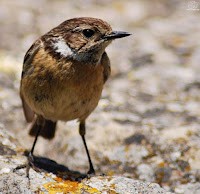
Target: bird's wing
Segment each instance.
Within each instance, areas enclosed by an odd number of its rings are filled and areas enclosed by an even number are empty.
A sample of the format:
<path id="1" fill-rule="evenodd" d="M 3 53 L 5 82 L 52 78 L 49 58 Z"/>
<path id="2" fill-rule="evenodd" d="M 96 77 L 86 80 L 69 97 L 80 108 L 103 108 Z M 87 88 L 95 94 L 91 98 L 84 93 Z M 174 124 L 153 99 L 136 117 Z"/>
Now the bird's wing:
<path id="1" fill-rule="evenodd" d="M 23 93 L 21 87 L 22 89 L 22 80 L 26 72 L 26 71 L 30 66 L 33 60 L 35 55 L 36 55 L 38 51 L 41 46 L 41 41 L 39 40 L 37 40 L 29 49 L 26 54 L 24 58 L 23 68 L 21 77 L 20 94 L 20 95 L 22 102 L 23 109 L 25 117 L 27 122 L 29 122 L 33 121 L 34 117 L 34 113 L 27 103 L 26 102 L 24 98 Z"/>
<path id="2" fill-rule="evenodd" d="M 111 71 L 110 61 L 108 57 L 106 52 L 104 52 L 102 56 L 101 63 L 103 65 L 104 69 L 103 73 L 104 79 L 104 84 L 106 82 L 110 75 Z"/>
<path id="3" fill-rule="evenodd" d="M 39 49 L 40 48 L 42 43 L 41 40 L 38 40 L 33 43 L 33 44 L 26 53 L 24 59 L 23 66 L 23 70 L 29 66 L 32 62 L 34 57 L 37 53 Z M 23 74 L 22 75 L 23 77 Z"/>

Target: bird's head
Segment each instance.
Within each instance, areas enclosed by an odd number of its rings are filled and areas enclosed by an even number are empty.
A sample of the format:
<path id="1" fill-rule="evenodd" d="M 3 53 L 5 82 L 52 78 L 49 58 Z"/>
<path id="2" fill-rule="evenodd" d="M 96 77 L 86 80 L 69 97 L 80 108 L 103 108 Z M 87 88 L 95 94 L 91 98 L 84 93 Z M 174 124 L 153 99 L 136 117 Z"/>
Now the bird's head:
<path id="1" fill-rule="evenodd" d="M 110 25 L 103 20 L 94 18 L 83 17 L 81 18 L 74 18 L 66 21 L 61 24 L 46 34 L 46 38 L 50 38 L 49 39 L 54 48 L 56 53 L 60 55 L 60 57 L 65 58 L 71 58 L 78 61 L 84 62 L 88 62 L 93 64 L 97 64 L 105 50 L 105 49 L 114 39 L 121 38 L 125 37 L 130 35 L 130 33 L 119 31 L 113 31 Z"/>

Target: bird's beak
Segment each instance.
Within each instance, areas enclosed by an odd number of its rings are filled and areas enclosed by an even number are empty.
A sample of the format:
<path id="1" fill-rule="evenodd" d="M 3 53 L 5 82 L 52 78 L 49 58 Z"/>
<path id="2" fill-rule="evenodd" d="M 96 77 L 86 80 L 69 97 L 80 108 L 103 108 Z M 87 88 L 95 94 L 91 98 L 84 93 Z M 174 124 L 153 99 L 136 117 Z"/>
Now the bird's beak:
<path id="1" fill-rule="evenodd" d="M 111 40 L 119 38 L 121 38 L 131 35 L 130 33 L 121 31 L 114 31 L 112 32 L 108 35 L 106 35 L 102 38 L 104 39 Z"/>

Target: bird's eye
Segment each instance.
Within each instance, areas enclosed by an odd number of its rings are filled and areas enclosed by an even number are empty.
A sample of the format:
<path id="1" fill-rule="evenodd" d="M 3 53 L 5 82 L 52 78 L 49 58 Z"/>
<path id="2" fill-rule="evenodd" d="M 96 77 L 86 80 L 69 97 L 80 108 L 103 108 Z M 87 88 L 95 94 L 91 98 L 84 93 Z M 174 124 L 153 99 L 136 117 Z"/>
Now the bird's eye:
<path id="1" fill-rule="evenodd" d="M 83 32 L 83 34 L 86 38 L 90 38 L 94 35 L 94 31 L 90 29 L 87 29 L 83 30 L 82 34 Z"/>

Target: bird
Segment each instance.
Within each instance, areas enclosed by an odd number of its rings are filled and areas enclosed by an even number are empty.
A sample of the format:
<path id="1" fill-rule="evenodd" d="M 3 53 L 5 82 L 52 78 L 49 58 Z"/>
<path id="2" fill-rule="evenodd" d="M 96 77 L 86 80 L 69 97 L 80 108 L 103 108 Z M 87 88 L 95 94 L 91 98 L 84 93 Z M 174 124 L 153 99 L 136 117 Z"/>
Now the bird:
<path id="1" fill-rule="evenodd" d="M 79 123 L 79 133 L 82 139 L 86 152 L 88 158 L 89 166 L 88 174 L 96 174 L 93 165 L 86 142 L 85 136 L 86 132 L 86 120 L 96 107 L 101 97 L 102 90 L 105 83 L 111 74 L 110 61 L 105 49 L 113 40 L 131 35 L 130 33 L 122 31 L 113 31 L 110 25 L 106 22 L 100 19 L 88 17 L 71 18 L 65 21 L 36 40 L 25 54 L 21 76 L 20 95 L 25 118 L 28 123 L 33 122 L 29 132 L 30 136 L 35 136 L 34 142 L 28 156 L 27 163 L 15 169 L 26 168 L 27 172 L 27 177 L 29 177 L 29 169 L 34 166 L 33 152 L 39 135 L 47 139 L 52 139 L 55 135 L 57 121 L 68 121 L 77 119 Z"/>

